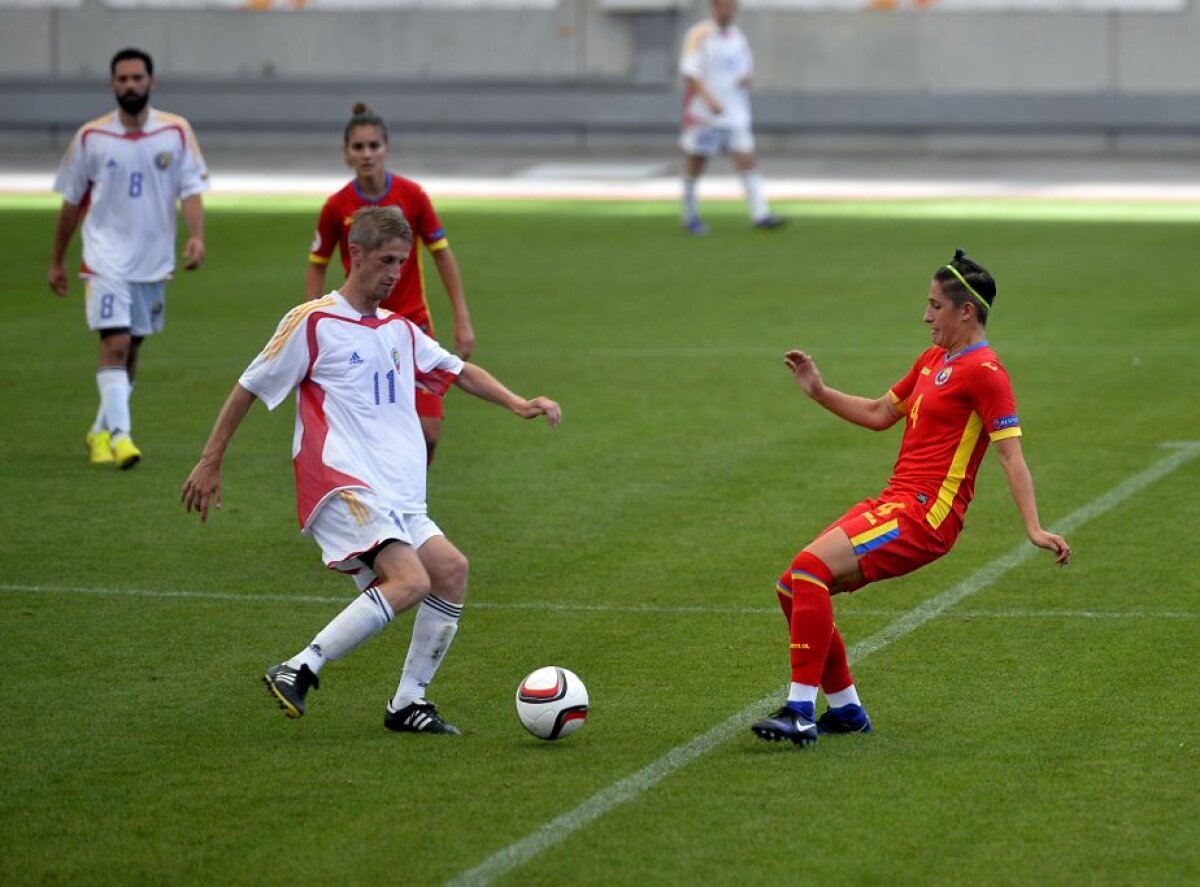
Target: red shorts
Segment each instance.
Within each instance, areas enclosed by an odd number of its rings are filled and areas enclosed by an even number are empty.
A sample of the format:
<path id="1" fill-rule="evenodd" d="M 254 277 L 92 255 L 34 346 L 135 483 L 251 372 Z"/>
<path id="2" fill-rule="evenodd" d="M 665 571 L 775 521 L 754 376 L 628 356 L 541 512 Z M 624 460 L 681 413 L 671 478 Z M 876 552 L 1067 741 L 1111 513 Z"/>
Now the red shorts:
<path id="1" fill-rule="evenodd" d="M 926 508 L 910 497 L 895 495 L 886 499 L 867 499 L 855 505 L 823 532 L 839 527 L 845 532 L 854 548 L 864 582 L 847 590 L 851 591 L 865 584 L 904 575 L 930 563 L 947 553 L 954 544 L 960 528 L 955 520 L 946 520 L 935 530 L 925 520 Z"/>
<path id="2" fill-rule="evenodd" d="M 415 403 L 417 415 L 424 418 L 443 418 L 443 397 L 418 388 L 415 392 Z"/>

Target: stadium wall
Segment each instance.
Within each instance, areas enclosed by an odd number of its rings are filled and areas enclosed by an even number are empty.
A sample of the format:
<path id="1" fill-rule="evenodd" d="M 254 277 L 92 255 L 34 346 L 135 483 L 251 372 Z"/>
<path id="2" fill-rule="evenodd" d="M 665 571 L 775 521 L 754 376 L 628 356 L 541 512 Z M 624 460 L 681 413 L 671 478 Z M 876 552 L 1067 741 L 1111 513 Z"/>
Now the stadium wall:
<path id="1" fill-rule="evenodd" d="M 397 125 L 397 138 L 426 144 L 598 146 L 667 142 L 674 138 L 681 98 L 675 59 L 684 30 L 707 11 L 707 0 L 625 12 L 593 0 L 561 0 L 549 8 L 415 8 L 359 11 L 112 8 L 100 0 L 81 0 L 78 8 L 0 7 L 0 136 L 21 135 L 61 142 L 83 121 L 105 110 L 108 59 L 117 48 L 135 44 L 155 54 L 159 104 L 189 116 L 209 143 L 221 138 L 299 138 L 328 132 L 346 119 L 351 102 L 365 98 Z M 757 52 L 756 122 L 763 146 L 981 149 L 1028 144 L 1040 150 L 1200 151 L 1200 7 L 1190 1 L 1178 12 L 852 12 L 746 9 L 739 20 Z"/>

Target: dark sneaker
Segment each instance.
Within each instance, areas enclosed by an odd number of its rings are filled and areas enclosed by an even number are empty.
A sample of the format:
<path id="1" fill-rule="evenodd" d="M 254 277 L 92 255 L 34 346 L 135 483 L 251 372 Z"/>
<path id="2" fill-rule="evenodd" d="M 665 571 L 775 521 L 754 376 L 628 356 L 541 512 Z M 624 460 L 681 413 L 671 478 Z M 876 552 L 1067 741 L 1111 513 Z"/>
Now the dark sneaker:
<path id="1" fill-rule="evenodd" d="M 824 734 L 871 733 L 873 728 L 871 721 L 864 708 L 859 705 L 850 704 L 836 708 L 828 708 L 817 721 L 818 733 Z"/>
<path id="2" fill-rule="evenodd" d="M 263 678 L 264 683 L 287 717 L 295 719 L 301 717 L 305 712 L 305 698 L 310 688 L 319 688 L 319 679 L 306 664 L 297 669 L 284 664 L 279 664 L 268 669 Z"/>
<path id="3" fill-rule="evenodd" d="M 459 728 L 447 723 L 440 717 L 434 704 L 424 699 L 417 699 L 397 712 L 388 704 L 383 726 L 392 731 L 449 735 L 461 735 Z"/>
<path id="4" fill-rule="evenodd" d="M 761 739 L 769 741 L 787 740 L 799 746 L 811 746 L 817 742 L 818 732 L 817 726 L 811 716 L 785 705 L 769 716 L 752 725 L 751 731 Z"/>
<path id="5" fill-rule="evenodd" d="M 683 226 L 685 231 L 691 235 L 702 236 L 709 234 L 709 228 L 701 219 L 696 217 L 686 220 Z"/>
<path id="6" fill-rule="evenodd" d="M 786 220 L 780 217 L 772 215 L 767 215 L 757 220 L 753 223 L 753 227 L 758 230 L 769 231 L 781 228 L 787 224 Z"/>

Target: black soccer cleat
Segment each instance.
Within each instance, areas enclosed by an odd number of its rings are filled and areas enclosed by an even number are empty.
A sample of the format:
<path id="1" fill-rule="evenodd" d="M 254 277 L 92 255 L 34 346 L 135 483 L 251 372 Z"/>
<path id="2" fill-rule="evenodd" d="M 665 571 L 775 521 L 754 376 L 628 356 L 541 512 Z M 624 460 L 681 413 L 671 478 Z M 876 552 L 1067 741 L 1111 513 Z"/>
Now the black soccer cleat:
<path id="1" fill-rule="evenodd" d="M 826 710 L 816 722 L 818 733 L 825 734 L 844 734 L 857 733 L 870 734 L 873 729 L 871 721 L 862 706 L 850 704 L 836 708 L 831 707 Z"/>
<path id="2" fill-rule="evenodd" d="M 305 712 L 305 699 L 309 688 L 319 688 L 318 676 L 305 664 L 299 669 L 292 668 L 285 663 L 269 668 L 262 679 L 267 688 L 287 717 L 294 719 L 302 717 Z"/>
<path id="3" fill-rule="evenodd" d="M 772 231 L 784 227 L 787 223 L 785 219 L 778 216 L 771 215 L 767 215 L 753 222 L 753 228 L 762 231 Z"/>
<path id="4" fill-rule="evenodd" d="M 441 735 L 461 735 L 459 728 L 446 722 L 440 717 L 434 704 L 424 699 L 417 699 L 400 710 L 393 710 L 389 702 L 383 723 L 387 729 L 397 732 L 423 733 Z"/>
<path id="5" fill-rule="evenodd" d="M 817 725 L 812 719 L 785 705 L 769 716 L 751 725 L 751 731 L 760 738 L 767 741 L 777 741 L 786 740 L 803 747 L 814 745 L 817 741 L 818 735 Z"/>

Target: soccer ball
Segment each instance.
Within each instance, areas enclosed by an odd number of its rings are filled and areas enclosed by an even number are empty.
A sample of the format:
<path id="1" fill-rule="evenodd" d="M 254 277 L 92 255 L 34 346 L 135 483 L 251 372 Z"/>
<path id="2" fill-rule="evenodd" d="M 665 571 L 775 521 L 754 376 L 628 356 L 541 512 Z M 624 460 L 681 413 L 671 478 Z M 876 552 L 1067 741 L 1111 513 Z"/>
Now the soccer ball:
<path id="1" fill-rule="evenodd" d="M 558 740 L 575 732 L 584 724 L 588 711 L 588 693 L 586 687 L 576 674 L 566 668 L 547 666 L 533 671 L 520 684 L 516 693 L 516 711 L 521 724 L 533 735 L 543 740 Z"/>

